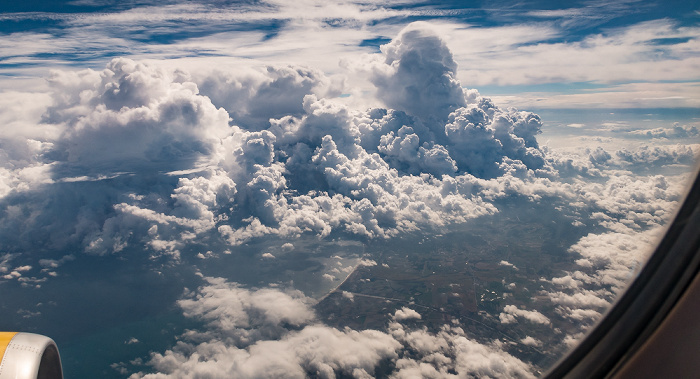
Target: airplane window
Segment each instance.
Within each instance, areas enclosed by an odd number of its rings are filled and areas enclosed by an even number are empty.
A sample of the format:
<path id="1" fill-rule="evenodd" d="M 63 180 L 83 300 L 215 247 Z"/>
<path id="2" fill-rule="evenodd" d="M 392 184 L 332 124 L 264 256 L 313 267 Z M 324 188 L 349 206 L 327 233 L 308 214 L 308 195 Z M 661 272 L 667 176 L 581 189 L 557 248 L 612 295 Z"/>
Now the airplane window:
<path id="1" fill-rule="evenodd" d="M 656 291 L 630 282 L 639 277 L 675 277 L 685 263 L 666 269 L 654 251 L 671 250 L 663 235 L 681 235 L 674 221 L 696 175 L 700 147 L 699 10 L 689 2 L 500 1 L 495 4 L 442 1 L 233 1 L 141 1 L 79 0 L 50 2 L 30 1 L 0 5 L 0 330 L 43 334 L 56 341 L 66 378 L 288 377 L 357 378 L 554 377 L 575 366 L 573 359 L 604 356 L 594 343 L 619 320 L 636 332 L 634 299 L 650 299 L 667 311 L 672 290 Z"/>

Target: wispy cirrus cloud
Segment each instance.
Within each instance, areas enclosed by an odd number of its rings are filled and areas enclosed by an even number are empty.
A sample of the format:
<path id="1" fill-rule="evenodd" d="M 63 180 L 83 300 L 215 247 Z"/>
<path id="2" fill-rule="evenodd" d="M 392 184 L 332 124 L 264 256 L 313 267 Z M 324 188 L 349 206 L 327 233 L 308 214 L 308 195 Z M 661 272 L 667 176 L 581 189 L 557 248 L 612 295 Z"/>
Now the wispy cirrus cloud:
<path id="1" fill-rule="evenodd" d="M 569 40 L 570 28 L 550 20 L 597 15 L 614 18 L 617 13 L 604 12 L 611 4 L 593 4 L 583 8 L 529 12 L 532 18 L 485 28 L 451 15 L 448 11 L 424 6 L 400 9 L 389 4 L 348 2 L 334 5 L 313 1 L 293 5 L 274 2 L 217 7 L 201 4 L 148 5 L 114 12 L 67 14 L 43 13 L 12 13 L 0 15 L 7 22 L 25 19 L 58 21 L 58 25 L 39 34 L 29 31 L 14 33 L 0 49 L 4 59 L 0 74 L 18 79 L 2 82 L 3 87 L 26 86 L 28 81 L 39 87 L 47 66 L 71 66 L 79 63 L 97 68 L 115 56 L 127 56 L 137 59 L 169 59 L 192 68 L 210 65 L 215 60 L 219 66 L 290 64 L 315 66 L 327 73 L 341 74 L 348 80 L 359 81 L 352 71 L 359 54 L 376 52 L 376 46 L 364 42 L 394 36 L 404 24 L 415 17 L 432 18 L 434 27 L 451 47 L 459 67 L 456 76 L 467 87 L 496 86 L 524 86 L 518 99 L 497 97 L 514 105 L 557 108 L 564 107 L 696 107 L 700 100 L 696 94 L 699 43 L 697 27 L 680 25 L 668 18 L 612 27 L 602 31 Z M 541 93 L 528 91 L 527 86 L 555 83 L 581 83 L 599 83 L 601 90 L 562 94 L 552 91 Z M 364 84 L 358 95 L 371 89 L 369 82 Z M 629 3 L 618 12 L 629 12 Z"/>

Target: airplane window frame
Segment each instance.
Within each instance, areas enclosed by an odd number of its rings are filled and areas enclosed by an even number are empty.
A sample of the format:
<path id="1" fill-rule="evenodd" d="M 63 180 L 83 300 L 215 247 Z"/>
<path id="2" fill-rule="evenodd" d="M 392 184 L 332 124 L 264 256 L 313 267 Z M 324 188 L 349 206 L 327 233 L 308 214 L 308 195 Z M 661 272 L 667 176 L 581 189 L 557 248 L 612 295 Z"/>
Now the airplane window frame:
<path id="1" fill-rule="evenodd" d="M 610 377 L 616 374 L 653 334 L 666 318 L 685 293 L 700 270 L 700 167 L 696 166 L 694 180 L 688 191 L 684 201 L 660 242 L 639 273 L 626 290 L 619 295 L 617 301 L 585 338 L 548 371 L 544 378 Z"/>

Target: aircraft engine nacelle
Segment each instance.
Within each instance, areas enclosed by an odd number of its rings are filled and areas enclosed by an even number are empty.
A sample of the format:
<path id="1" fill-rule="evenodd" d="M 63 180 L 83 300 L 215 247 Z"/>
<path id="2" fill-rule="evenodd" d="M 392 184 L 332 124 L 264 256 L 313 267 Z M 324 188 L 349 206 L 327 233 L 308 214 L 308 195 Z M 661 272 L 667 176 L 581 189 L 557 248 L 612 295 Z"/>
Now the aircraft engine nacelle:
<path id="1" fill-rule="evenodd" d="M 18 332 L 0 332 L 0 379 L 63 379 L 62 368 L 59 353 L 56 345 L 52 339 L 38 334 Z"/>

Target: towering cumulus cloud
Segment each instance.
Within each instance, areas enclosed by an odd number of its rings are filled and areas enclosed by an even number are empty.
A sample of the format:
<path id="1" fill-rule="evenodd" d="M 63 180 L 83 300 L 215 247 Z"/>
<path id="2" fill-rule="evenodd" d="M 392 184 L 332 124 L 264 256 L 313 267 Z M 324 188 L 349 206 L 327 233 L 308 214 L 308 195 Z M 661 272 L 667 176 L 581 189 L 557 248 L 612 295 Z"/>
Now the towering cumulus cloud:
<path id="1" fill-rule="evenodd" d="M 464 92 L 455 77 L 456 65 L 444 42 L 423 23 L 411 25 L 384 49 L 385 62 L 374 62 L 372 77 L 381 98 L 393 99 L 395 109 L 355 110 L 319 95 L 329 93 L 329 79 L 314 70 L 272 68 L 239 78 L 218 72 L 195 82 L 184 72 L 168 73 L 156 68 L 122 59 L 113 61 L 103 73 L 64 74 L 53 80 L 68 89 L 71 78 L 82 95 L 70 97 L 50 110 L 48 121 L 68 124 L 56 150 L 67 151 L 66 162 L 119 162 L 115 170 L 133 172 L 138 164 L 166 160 L 174 170 L 208 166 L 218 172 L 226 172 L 235 187 L 230 210 L 203 209 L 184 218 L 182 212 L 147 210 L 144 201 L 126 201 L 115 208 L 118 214 L 143 218 L 147 228 L 173 229 L 170 234 L 217 231 L 229 244 L 238 245 L 252 238 L 273 234 L 288 236 L 309 232 L 324 236 L 336 231 L 371 237 L 390 237 L 406 231 L 437 227 L 496 212 L 479 194 L 479 177 L 494 178 L 523 164 L 528 170 L 541 168 L 545 162 L 535 139 L 541 124 L 539 118 L 531 113 L 500 109 L 474 91 Z M 200 86 L 223 108 L 217 109 L 198 91 Z M 227 114 L 234 115 L 232 127 L 225 123 Z M 451 183 L 456 179 L 461 185 L 446 187 L 444 180 Z M 199 176 L 196 181 L 212 180 L 215 176 Z M 244 122 L 244 129 L 236 126 L 238 116 Z M 215 228 L 199 225 L 213 225 L 211 220 L 219 220 Z"/>
<path id="2" fill-rule="evenodd" d="M 381 48 L 384 55 L 384 64 L 376 65 L 373 70 L 372 81 L 377 87 L 379 99 L 391 108 L 403 111 L 429 121 L 439 122 L 445 120 L 449 113 L 466 104 L 462 89 L 456 75 L 457 66 L 450 51 L 443 40 L 426 24 L 418 22 L 408 26 L 392 41 Z"/>
<path id="3" fill-rule="evenodd" d="M 532 172 L 543 167 L 545 160 L 534 136 L 540 132 L 541 120 L 531 113 L 500 109 L 474 91 L 464 91 L 455 76 L 456 65 L 447 46 L 424 22 L 408 26 L 395 40 L 382 47 L 383 59 L 372 63 L 371 76 L 381 99 L 394 109 L 355 110 L 325 97 L 334 93 L 332 81 L 316 70 L 299 68 L 269 68 L 262 71 L 244 70 L 238 75 L 218 71 L 194 77 L 183 70 L 169 70 L 123 58 L 114 59 L 104 71 L 57 72 L 52 75 L 53 101 L 42 121 L 62 131 L 48 146 L 41 160 L 52 165 L 52 179 L 63 181 L 93 180 L 137 175 L 137 180 L 116 179 L 122 187 L 101 202 L 118 198 L 103 225 L 67 233 L 79 239 L 82 232 L 86 250 L 98 253 L 114 252 L 157 236 L 168 244 L 147 242 L 148 247 L 176 251 L 183 235 L 216 232 L 230 244 L 236 245 L 256 237 L 272 234 L 288 236 L 309 232 L 324 236 L 336 231 L 372 237 L 390 237 L 402 232 L 436 227 L 495 212 L 495 208 L 482 200 L 480 178 L 495 178 L 522 167 Z M 148 173 L 190 170 L 191 174 L 177 181 L 150 176 L 159 186 L 141 187 Z M 195 201 L 198 193 L 186 188 L 206 188 L 216 200 Z M 174 200 L 169 207 L 155 203 Z"/>
<path id="4" fill-rule="evenodd" d="M 79 166 L 86 171 L 95 166 L 101 170 L 132 171 L 147 167 L 161 169 L 178 161 L 185 160 L 177 165 L 190 165 L 199 158 L 211 155 L 222 138 L 229 134 L 228 115 L 223 109 L 216 109 L 208 98 L 198 95 L 198 88 L 194 83 L 185 81 L 175 73 L 170 73 L 156 67 L 126 59 L 114 59 L 101 73 L 90 70 L 74 73 L 56 72 L 50 79 L 54 94 L 54 104 L 45 114 L 45 123 L 64 125 L 63 135 L 57 140 L 49 157 L 54 157 L 61 167 Z"/>
<path id="5" fill-rule="evenodd" d="M 498 108 L 489 99 L 480 97 L 475 90 L 465 91 L 456 77 L 457 65 L 444 41 L 424 23 L 417 22 L 404 29 L 397 38 L 381 48 L 385 60 L 377 60 L 371 65 L 372 81 L 376 87 L 379 99 L 391 108 L 404 112 L 414 117 L 409 125 L 405 125 L 382 136 L 379 151 L 387 156 L 388 160 L 400 168 L 405 166 L 412 174 L 419 171 L 442 175 L 458 171 L 491 177 L 498 175 L 500 166 L 506 157 L 519 160 L 533 170 L 544 166 L 544 158 L 535 137 L 540 132 L 541 122 L 538 116 L 528 112 L 519 112 L 512 109 L 505 111 Z"/>

